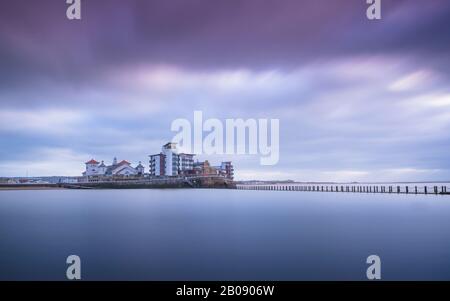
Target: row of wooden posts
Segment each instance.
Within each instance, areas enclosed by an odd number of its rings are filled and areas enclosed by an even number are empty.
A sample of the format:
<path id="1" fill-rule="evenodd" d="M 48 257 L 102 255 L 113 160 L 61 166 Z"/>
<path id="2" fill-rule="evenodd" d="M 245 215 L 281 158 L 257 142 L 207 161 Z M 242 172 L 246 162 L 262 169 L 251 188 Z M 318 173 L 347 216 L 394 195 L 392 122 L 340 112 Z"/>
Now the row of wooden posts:
<path id="1" fill-rule="evenodd" d="M 417 186 L 409 187 L 411 186 L 384 186 L 362 185 L 296 185 L 263 185 L 237 185 L 237 190 L 262 190 L 285 191 L 304 191 L 327 192 L 341 192 L 364 193 L 381 193 L 426 194 L 449 194 L 446 186 L 431 186 L 433 187 L 425 186 L 421 187 Z"/>

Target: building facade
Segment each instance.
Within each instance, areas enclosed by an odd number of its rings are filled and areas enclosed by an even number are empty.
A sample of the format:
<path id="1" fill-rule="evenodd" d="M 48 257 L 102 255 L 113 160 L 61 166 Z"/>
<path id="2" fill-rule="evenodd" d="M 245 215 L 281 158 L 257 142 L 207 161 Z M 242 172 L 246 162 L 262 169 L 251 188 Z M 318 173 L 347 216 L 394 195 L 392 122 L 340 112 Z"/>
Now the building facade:
<path id="1" fill-rule="evenodd" d="M 150 176 L 214 176 L 219 175 L 232 180 L 234 176 L 234 169 L 231 161 L 223 162 L 218 166 L 211 166 L 208 160 L 201 162 L 194 162 L 194 154 L 179 153 L 177 148 L 176 143 L 166 143 L 162 148 L 159 154 L 150 155 L 149 166 L 149 172 Z"/>
<path id="2" fill-rule="evenodd" d="M 83 176 L 88 177 L 93 177 L 116 176 L 135 176 L 139 175 L 143 177 L 145 169 L 139 161 L 139 165 L 135 168 L 130 165 L 132 164 L 125 160 L 118 162 L 116 157 L 114 158 L 112 164 L 108 166 L 104 164 L 104 161 L 99 162 L 93 159 L 85 163 L 85 171 L 83 172 Z"/>
<path id="3" fill-rule="evenodd" d="M 183 174 L 185 171 L 193 169 L 194 159 L 194 154 L 179 153 L 175 143 L 167 143 L 161 148 L 161 153 L 153 155 L 150 155 L 149 168 L 151 176 L 177 176 Z"/>
<path id="4" fill-rule="evenodd" d="M 158 154 L 154 155 L 150 155 L 149 168 L 149 174 L 152 176 L 164 176 L 165 174 L 165 162 L 164 155 L 162 154 Z"/>
<path id="5" fill-rule="evenodd" d="M 226 178 L 233 180 L 234 176 L 234 168 L 231 161 L 224 161 L 226 162 L 222 162 L 221 165 L 216 167 L 218 173 Z"/>
<path id="6" fill-rule="evenodd" d="M 179 156 L 179 168 L 181 173 L 183 173 L 186 171 L 193 170 L 194 164 L 194 155 L 192 154 L 180 153 Z"/>

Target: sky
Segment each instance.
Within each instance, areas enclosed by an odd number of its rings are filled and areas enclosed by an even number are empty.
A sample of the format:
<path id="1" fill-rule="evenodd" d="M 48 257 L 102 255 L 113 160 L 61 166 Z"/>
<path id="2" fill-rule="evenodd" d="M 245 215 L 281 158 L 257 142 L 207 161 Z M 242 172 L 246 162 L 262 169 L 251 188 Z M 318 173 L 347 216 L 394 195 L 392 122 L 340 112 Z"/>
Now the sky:
<path id="1" fill-rule="evenodd" d="M 193 120 L 194 111 L 201 110 L 205 118 L 264 118 L 280 120 L 280 160 L 276 166 L 261 166 L 256 155 L 198 156 L 216 163 L 232 159 L 237 179 L 320 181 L 450 181 L 450 2 L 446 0 L 382 0 L 382 19 L 370 21 L 366 16 L 366 0 L 126 0 L 82 0 L 82 20 L 69 21 L 66 17 L 67 5 L 64 0 L 1 0 L 0 5 L 0 176 L 20 176 L 81 175 L 85 162 L 93 158 L 110 163 L 114 157 L 128 160 L 135 166 L 140 160 L 148 168 L 148 155 L 159 152 L 162 144 L 172 139 L 171 122 L 179 117 Z"/>

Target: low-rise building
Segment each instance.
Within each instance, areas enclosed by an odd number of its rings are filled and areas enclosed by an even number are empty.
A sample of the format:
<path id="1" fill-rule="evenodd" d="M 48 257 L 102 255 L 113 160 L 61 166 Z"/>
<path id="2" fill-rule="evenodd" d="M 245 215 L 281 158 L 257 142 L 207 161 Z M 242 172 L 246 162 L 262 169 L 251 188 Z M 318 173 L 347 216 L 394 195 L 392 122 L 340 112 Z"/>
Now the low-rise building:
<path id="1" fill-rule="evenodd" d="M 231 161 L 225 161 L 221 163 L 221 165 L 216 167 L 217 170 L 220 175 L 222 175 L 227 178 L 232 180 L 234 177 L 234 168 Z"/>
<path id="2" fill-rule="evenodd" d="M 118 163 L 116 158 L 114 158 L 112 164 L 108 166 L 104 164 L 104 161 L 99 162 L 93 159 L 85 163 L 86 167 L 85 173 L 84 171 L 82 176 L 89 177 L 115 176 L 144 176 L 144 165 L 143 167 L 140 161 L 138 166 L 134 168 L 128 161 L 124 160 Z"/>

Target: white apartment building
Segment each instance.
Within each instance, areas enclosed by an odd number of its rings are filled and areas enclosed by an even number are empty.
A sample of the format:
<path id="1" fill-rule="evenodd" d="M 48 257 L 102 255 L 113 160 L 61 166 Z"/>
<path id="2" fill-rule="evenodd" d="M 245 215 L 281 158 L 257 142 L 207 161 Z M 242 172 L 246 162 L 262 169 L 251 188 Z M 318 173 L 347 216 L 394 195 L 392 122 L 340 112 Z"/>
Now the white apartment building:
<path id="1" fill-rule="evenodd" d="M 178 150 L 175 143 L 168 143 L 162 146 L 161 154 L 150 155 L 149 167 L 149 171 L 150 175 L 155 176 L 176 176 L 186 170 L 192 170 L 194 163 L 193 154 L 178 153 Z"/>
<path id="2" fill-rule="evenodd" d="M 210 166 L 208 161 L 194 163 L 194 154 L 179 153 L 176 146 L 176 143 L 168 143 L 163 146 L 160 154 L 150 155 L 149 166 L 149 172 L 150 176 L 166 176 L 189 175 L 209 175 L 216 174 L 232 180 L 234 176 L 234 169 L 231 161 L 222 162 L 220 166 L 216 166 L 214 167 Z"/>

